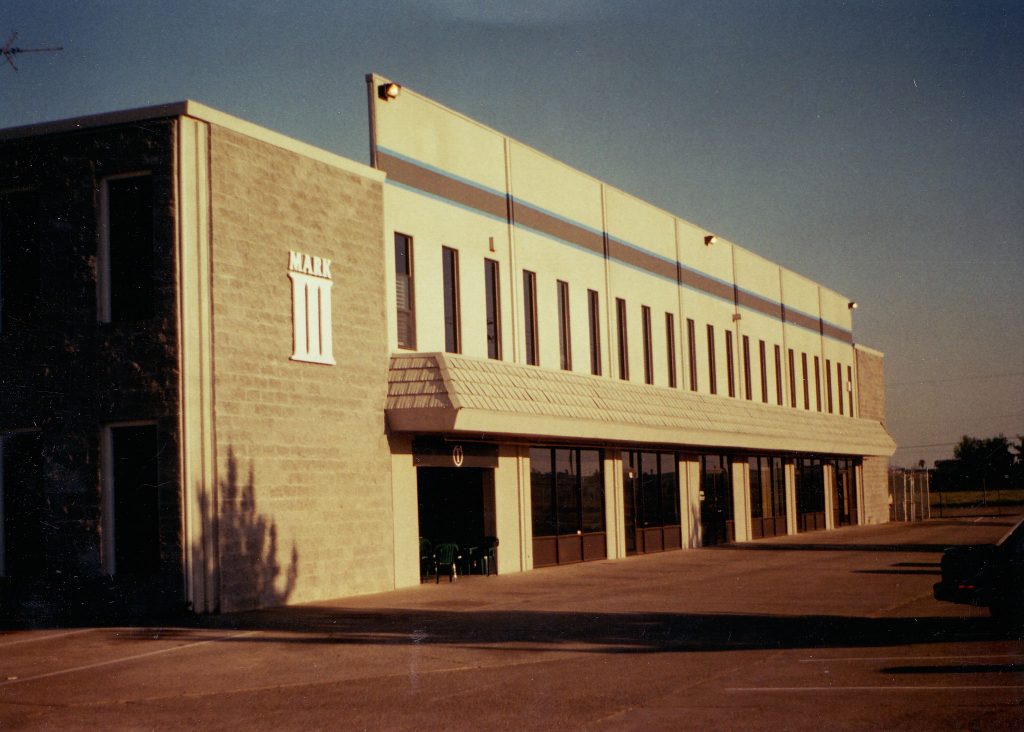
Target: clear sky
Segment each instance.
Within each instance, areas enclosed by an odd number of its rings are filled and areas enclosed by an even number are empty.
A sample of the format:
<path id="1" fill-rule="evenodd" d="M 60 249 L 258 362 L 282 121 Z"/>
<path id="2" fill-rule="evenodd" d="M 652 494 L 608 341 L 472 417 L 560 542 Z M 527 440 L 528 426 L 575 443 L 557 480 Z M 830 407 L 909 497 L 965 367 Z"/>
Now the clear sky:
<path id="1" fill-rule="evenodd" d="M 0 0 L 0 35 L 17 31 L 20 47 L 63 45 L 63 53 L 19 55 L 19 71 L 0 67 L 0 128 L 190 98 L 356 160 L 369 160 L 364 74 L 377 72 L 843 293 L 861 304 L 854 321 L 855 340 L 886 352 L 888 428 L 901 446 L 894 461 L 905 466 L 948 456 L 960 435 L 1024 434 L 1024 1 L 869 0 L 561 0 L 355 0 L 267 1 L 223 0 Z"/>

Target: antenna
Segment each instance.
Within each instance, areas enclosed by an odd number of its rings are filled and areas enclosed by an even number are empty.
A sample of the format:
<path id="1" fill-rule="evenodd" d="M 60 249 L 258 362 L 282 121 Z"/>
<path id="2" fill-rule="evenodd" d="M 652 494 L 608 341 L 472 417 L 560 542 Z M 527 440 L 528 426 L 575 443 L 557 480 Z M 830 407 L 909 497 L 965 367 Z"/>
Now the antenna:
<path id="1" fill-rule="evenodd" d="M 0 51 L 3 58 L 16 72 L 18 69 L 14 62 L 14 56 L 22 53 L 45 52 L 52 52 L 63 51 L 62 47 L 21 48 L 12 45 L 16 39 L 18 34 L 14 32 Z"/>

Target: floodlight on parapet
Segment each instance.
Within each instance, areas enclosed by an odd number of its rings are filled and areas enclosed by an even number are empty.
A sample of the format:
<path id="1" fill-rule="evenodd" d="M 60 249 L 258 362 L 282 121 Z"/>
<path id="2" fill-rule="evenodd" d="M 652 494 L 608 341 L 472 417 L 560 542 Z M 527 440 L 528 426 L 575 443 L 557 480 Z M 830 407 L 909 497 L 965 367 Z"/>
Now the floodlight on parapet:
<path id="1" fill-rule="evenodd" d="M 714 234 L 709 234 L 704 236 L 704 242 L 705 246 L 710 246 L 717 242 L 717 238 Z"/>
<path id="2" fill-rule="evenodd" d="M 378 97 L 385 102 L 397 99 L 401 92 L 402 86 L 394 82 L 389 82 L 378 85 Z"/>
<path id="3" fill-rule="evenodd" d="M 856 310 L 859 306 L 859 304 L 855 301 L 852 301 L 848 302 L 848 309 L 852 310 Z"/>

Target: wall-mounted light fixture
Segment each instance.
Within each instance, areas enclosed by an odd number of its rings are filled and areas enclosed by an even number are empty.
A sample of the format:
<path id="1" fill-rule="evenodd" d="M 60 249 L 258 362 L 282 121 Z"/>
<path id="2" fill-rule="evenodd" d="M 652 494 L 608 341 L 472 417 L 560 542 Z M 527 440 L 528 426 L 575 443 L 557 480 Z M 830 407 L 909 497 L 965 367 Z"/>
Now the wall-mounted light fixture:
<path id="1" fill-rule="evenodd" d="M 402 87 L 398 84 L 394 82 L 387 82 L 389 83 L 380 84 L 377 89 L 379 98 L 385 101 L 389 101 L 395 99 L 399 96 Z"/>
<path id="2" fill-rule="evenodd" d="M 704 242 L 705 246 L 709 246 L 717 242 L 717 236 L 708 234 L 704 238 Z"/>
<path id="3" fill-rule="evenodd" d="M 849 303 L 848 301 L 848 309 L 853 310 L 857 309 L 859 305 L 858 304 L 858 303 L 854 301 L 850 301 Z"/>

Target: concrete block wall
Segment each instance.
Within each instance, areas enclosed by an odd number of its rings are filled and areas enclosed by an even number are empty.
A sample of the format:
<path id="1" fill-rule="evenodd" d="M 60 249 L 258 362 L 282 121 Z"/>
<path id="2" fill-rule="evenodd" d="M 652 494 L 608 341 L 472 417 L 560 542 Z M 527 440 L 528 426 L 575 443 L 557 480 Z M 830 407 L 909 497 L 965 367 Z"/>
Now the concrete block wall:
<path id="1" fill-rule="evenodd" d="M 222 611 L 297 602 L 392 589 L 395 584 L 391 460 L 385 435 L 383 405 L 387 380 L 387 343 L 382 246 L 382 194 L 380 180 L 283 149 L 224 127 L 211 125 L 212 300 L 217 483 Z M 331 260 L 334 366 L 292 360 L 292 294 L 288 271 L 290 250 Z"/>
<path id="2" fill-rule="evenodd" d="M 859 345 L 855 347 L 857 390 L 859 417 L 877 420 L 884 425 L 886 420 L 884 384 L 884 355 L 879 352 Z M 883 457 L 866 457 L 863 461 L 862 477 L 863 495 L 863 514 L 865 524 L 889 522 L 888 459 Z"/>

